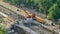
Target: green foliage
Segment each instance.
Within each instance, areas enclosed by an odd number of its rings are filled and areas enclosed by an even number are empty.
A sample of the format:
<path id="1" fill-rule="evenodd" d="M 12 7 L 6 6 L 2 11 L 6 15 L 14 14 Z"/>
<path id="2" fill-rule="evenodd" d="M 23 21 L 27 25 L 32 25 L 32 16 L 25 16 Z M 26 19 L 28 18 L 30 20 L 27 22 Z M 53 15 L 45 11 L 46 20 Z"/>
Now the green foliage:
<path id="1" fill-rule="evenodd" d="M 49 8 L 53 5 L 53 4 L 52 0 L 41 0 L 40 3 L 42 9 L 43 7 L 44 13 L 43 11 L 44 14 L 48 13 Z"/>
<path id="2" fill-rule="evenodd" d="M 19 24 L 19 21 L 17 21 L 17 24 Z"/>
<path id="3" fill-rule="evenodd" d="M 0 24 L 0 34 L 6 34 L 6 29 L 2 26 Z"/>
<path id="4" fill-rule="evenodd" d="M 59 10 L 58 6 L 56 2 L 49 10 L 49 12 L 48 17 L 49 15 L 48 19 L 52 19 L 56 20 L 60 19 L 60 8 Z"/>

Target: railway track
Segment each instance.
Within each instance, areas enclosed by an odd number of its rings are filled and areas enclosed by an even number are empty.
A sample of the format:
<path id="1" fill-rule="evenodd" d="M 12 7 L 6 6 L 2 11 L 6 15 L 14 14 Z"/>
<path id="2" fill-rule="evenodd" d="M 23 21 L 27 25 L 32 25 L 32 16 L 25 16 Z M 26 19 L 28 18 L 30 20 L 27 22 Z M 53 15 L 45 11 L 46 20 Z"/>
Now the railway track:
<path id="1" fill-rule="evenodd" d="M 24 20 L 26 18 L 24 17 L 23 16 L 16 13 L 11 10 L 4 8 L 6 7 L 0 6 L 0 14 L 7 18 L 7 19 L 11 22 L 6 24 L 8 24 L 8 28 L 12 26 L 10 25 L 13 24 L 15 20 Z"/>
<path id="2" fill-rule="evenodd" d="M 11 26 L 12 23 L 13 25 L 14 19 L 13 18 L 1 12 L 0 11 L 0 15 L 4 16 L 7 20 L 6 19 L 6 23 L 2 23 L 4 22 L 0 23 L 4 26 L 6 27 L 4 28 L 10 28 Z M 3 21 L 3 20 L 2 19 L 2 21 Z M 10 23 L 7 23 L 8 22 Z"/>
<path id="3" fill-rule="evenodd" d="M 2 2 L 1 5 L 2 5 L 1 8 L 2 6 L 5 10 L 6 8 L 6 10 L 1 11 L 9 16 L 12 16 L 9 18 L 13 17 L 15 19 L 21 19 L 21 18 L 18 16 L 23 15 L 22 20 L 23 18 L 24 20 L 27 15 L 25 15 L 24 10 L 18 9 L 21 11 L 17 11 L 18 8 L 17 8 L 13 6 L 8 4 L 8 2 L 5 6 L 5 3 L 4 6 Z M 36 17 L 37 21 L 41 22 L 45 22 L 43 21 L 39 20 L 42 19 L 37 16 Z M 28 11 L 27 12 L 30 14 Z M 7 6 L 8 5 L 8 8 Z M 12 12 L 11 13 L 11 11 L 12 11 Z M 18 18 L 18 17 L 19 17 L 20 18 Z"/>
<path id="4" fill-rule="evenodd" d="M 0 5 L 6 8 L 7 9 L 11 10 L 16 13 L 20 15 L 23 15 L 24 17 L 28 17 L 27 16 L 23 9 L 19 9 L 19 11 L 17 11 L 18 8 L 9 4 L 10 3 L 7 3 L 0 1 L 1 2 Z M 41 23 L 45 23 L 45 19 L 39 18 L 41 17 L 36 16 L 36 21 L 40 22 Z M 27 12 L 30 14 L 32 14 L 30 12 L 26 11 Z"/>
<path id="5" fill-rule="evenodd" d="M 13 10 L 9 10 L 1 6 L 0 7 L 2 11 L 1 12 L 15 19 L 16 20 L 20 19 L 18 20 L 23 19 L 25 19 L 25 17 L 21 16 L 23 15 L 17 14 L 18 13 L 11 11 Z M 13 19 L 12 18 L 12 20 L 13 20 Z"/>

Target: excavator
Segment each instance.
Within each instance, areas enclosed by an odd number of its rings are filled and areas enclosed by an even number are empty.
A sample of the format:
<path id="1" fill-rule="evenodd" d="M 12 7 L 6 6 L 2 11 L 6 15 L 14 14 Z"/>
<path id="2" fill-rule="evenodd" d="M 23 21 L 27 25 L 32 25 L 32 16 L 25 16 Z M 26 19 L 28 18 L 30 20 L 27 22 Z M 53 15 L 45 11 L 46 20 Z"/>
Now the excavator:
<path id="1" fill-rule="evenodd" d="M 35 15 L 37 14 L 33 13 L 32 14 L 26 10 L 24 9 L 25 14 L 26 12 L 27 18 L 31 18 L 39 22 L 40 23 L 44 24 L 45 22 L 43 19 Z"/>

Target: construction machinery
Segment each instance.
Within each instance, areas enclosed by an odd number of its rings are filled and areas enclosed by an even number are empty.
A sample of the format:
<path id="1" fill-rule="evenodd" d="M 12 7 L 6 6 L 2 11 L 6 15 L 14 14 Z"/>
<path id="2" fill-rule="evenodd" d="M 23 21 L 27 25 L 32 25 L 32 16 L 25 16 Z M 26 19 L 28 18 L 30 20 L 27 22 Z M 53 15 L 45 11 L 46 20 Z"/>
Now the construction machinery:
<path id="1" fill-rule="evenodd" d="M 46 22 L 41 18 L 35 15 L 37 14 L 33 13 L 32 14 L 28 12 L 28 11 L 24 9 L 25 14 L 26 12 L 27 18 L 31 18 L 43 24 Z"/>

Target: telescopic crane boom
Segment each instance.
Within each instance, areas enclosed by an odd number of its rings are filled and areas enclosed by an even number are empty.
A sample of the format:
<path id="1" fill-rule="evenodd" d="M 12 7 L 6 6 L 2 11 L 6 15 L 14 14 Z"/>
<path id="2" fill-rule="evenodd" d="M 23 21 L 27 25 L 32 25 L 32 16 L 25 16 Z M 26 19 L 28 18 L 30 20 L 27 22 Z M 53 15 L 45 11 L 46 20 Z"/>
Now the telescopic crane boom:
<path id="1" fill-rule="evenodd" d="M 26 18 L 32 18 L 41 23 L 45 23 L 45 21 L 41 18 L 35 15 L 35 13 L 31 14 L 27 11 L 25 9 L 24 12 L 29 16 Z"/>

